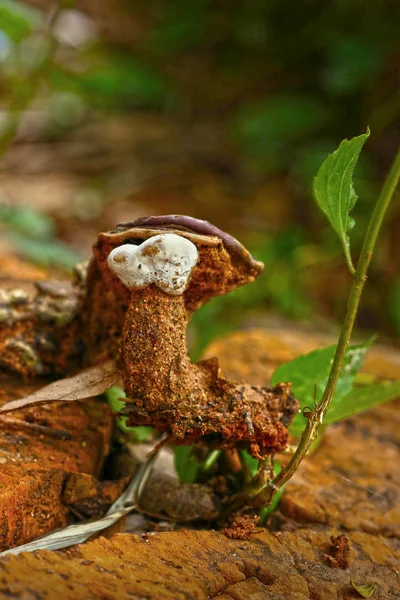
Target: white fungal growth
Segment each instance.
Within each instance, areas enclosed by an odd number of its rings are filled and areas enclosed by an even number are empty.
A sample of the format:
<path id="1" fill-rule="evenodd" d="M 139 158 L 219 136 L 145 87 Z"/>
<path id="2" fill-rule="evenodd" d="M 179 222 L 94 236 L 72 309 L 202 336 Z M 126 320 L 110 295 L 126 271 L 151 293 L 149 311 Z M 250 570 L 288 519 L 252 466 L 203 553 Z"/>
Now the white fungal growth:
<path id="1" fill-rule="evenodd" d="M 172 233 L 165 233 L 150 238 L 138 246 L 127 244 L 115 248 L 108 256 L 108 266 L 121 280 L 127 287 L 141 289 L 153 283 L 168 295 L 181 295 L 185 290 L 192 271 L 198 260 L 198 251 L 196 247 L 190 240 Z"/>

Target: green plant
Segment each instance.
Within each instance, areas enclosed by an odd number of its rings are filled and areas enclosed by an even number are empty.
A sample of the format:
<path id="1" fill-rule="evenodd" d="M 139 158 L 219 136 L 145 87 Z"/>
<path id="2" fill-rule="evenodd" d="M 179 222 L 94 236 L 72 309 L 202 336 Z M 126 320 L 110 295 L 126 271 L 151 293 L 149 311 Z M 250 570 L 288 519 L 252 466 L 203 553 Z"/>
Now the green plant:
<path id="1" fill-rule="evenodd" d="M 355 379 L 374 337 L 360 344 L 349 346 L 351 336 L 368 268 L 383 219 L 400 177 L 400 151 L 396 158 L 384 184 L 368 227 L 357 268 L 352 265 L 349 232 L 354 224 L 349 214 L 357 200 L 352 181 L 352 175 L 362 147 L 369 135 L 369 131 L 364 135 L 342 142 L 338 150 L 328 157 L 320 168 L 314 182 L 314 193 L 317 202 L 341 240 L 349 270 L 353 277 L 347 308 L 339 339 L 338 344 L 313 351 L 278 367 L 272 377 L 273 385 L 283 381 L 290 381 L 301 406 L 301 410 L 291 425 L 290 431 L 296 437 L 300 437 L 300 443 L 286 467 L 280 468 L 279 462 L 268 459 L 258 461 L 242 450 L 240 457 L 244 471 L 244 492 L 238 494 L 230 505 L 230 510 L 245 504 L 261 509 L 263 520 L 276 507 L 284 486 L 293 475 L 322 430 L 328 425 L 400 395 L 400 382 L 380 382 L 355 388 Z M 180 456 L 175 456 L 177 472 L 183 472 Z M 220 460 L 220 454 L 216 454 L 215 461 Z"/>
<path id="2" fill-rule="evenodd" d="M 377 401 L 381 401 L 380 392 L 384 392 L 384 386 L 372 386 L 364 388 L 362 392 L 355 390 L 351 391 L 351 379 L 361 365 L 365 346 L 348 348 L 369 266 L 383 220 L 400 178 L 400 150 L 397 155 L 385 181 L 368 226 L 358 263 L 355 270 L 351 258 L 348 232 L 352 225 L 349 214 L 357 199 L 352 185 L 352 174 L 363 144 L 369 135 L 369 130 L 366 134 L 342 143 L 337 151 L 328 157 L 320 168 L 314 182 L 314 193 L 318 204 L 341 239 L 349 269 L 353 277 L 345 316 L 337 345 L 334 349 L 326 349 L 312 353 L 277 370 L 280 377 L 284 373 L 290 381 L 292 377 L 301 394 L 302 385 L 307 384 L 307 380 L 299 374 L 299 362 L 303 373 L 314 367 L 317 393 L 313 408 L 303 407 L 303 416 L 307 421 L 298 446 L 289 463 L 279 473 L 268 480 L 261 490 L 257 489 L 251 502 L 254 507 L 266 506 L 273 500 L 274 496 L 294 474 L 315 440 L 321 427 L 326 423 L 325 418 L 332 406 L 331 421 L 351 415 L 347 402 L 356 401 L 355 412 L 373 405 Z M 389 388 L 389 394 L 385 395 L 386 399 L 397 397 L 400 385 L 394 382 Z M 326 381 L 326 363 L 330 364 L 329 374 Z M 311 382 L 308 377 L 308 387 Z"/>
<path id="3" fill-rule="evenodd" d="M 131 439 L 136 443 L 146 442 L 151 436 L 154 430 L 150 427 L 144 426 L 130 427 L 126 425 L 127 417 L 121 416 L 117 416 L 116 421 L 117 426 L 123 433 L 128 434 Z M 110 409 L 115 413 L 119 413 L 125 405 L 123 398 L 125 398 L 125 393 L 123 389 L 115 385 L 108 390 L 105 395 L 107 399 Z"/>
<path id="4" fill-rule="evenodd" d="M 7 226 L 8 240 L 18 254 L 42 266 L 57 266 L 70 269 L 83 259 L 80 255 L 65 244 L 55 239 L 54 223 L 52 219 L 44 214 L 32 208 L 6 205 L 0 201 L 0 224 Z"/>

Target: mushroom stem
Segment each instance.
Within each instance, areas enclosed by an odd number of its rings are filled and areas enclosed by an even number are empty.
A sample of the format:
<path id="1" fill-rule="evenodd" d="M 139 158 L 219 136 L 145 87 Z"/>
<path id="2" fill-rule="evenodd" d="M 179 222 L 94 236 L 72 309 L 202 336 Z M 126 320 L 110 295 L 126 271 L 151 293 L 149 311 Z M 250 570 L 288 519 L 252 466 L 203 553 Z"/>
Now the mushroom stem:
<path id="1" fill-rule="evenodd" d="M 167 432 L 174 443 L 188 444 L 204 437 L 209 443 L 225 449 L 234 448 L 237 444 L 250 449 L 254 457 L 261 458 L 286 446 L 288 433 L 286 427 L 297 411 L 298 404 L 291 394 L 290 385 L 282 384 L 272 389 L 252 386 L 248 384 L 239 385 L 220 377 L 217 358 L 192 364 L 188 356 L 186 342 L 187 310 L 186 295 L 190 292 L 197 301 L 205 295 L 204 289 L 213 281 L 218 283 L 216 292 L 226 291 L 222 282 L 237 275 L 234 265 L 225 249 L 206 245 L 200 252 L 194 241 L 200 243 L 196 236 L 192 241 L 175 232 L 164 232 L 149 237 L 138 244 L 126 243 L 114 248 L 107 256 L 108 267 L 130 291 L 130 301 L 123 328 L 119 354 L 119 365 L 124 383 L 127 401 L 125 411 L 130 425 L 151 425 L 157 429 Z M 228 267 L 224 261 L 223 256 L 229 259 Z M 214 280 L 216 270 L 219 278 Z"/>
<path id="2" fill-rule="evenodd" d="M 290 420 L 297 409 L 297 403 L 291 395 L 290 386 L 283 384 L 272 389 L 236 384 L 219 376 L 217 358 L 192 364 L 188 356 L 186 342 L 187 313 L 182 295 L 172 296 L 152 285 L 144 289 L 132 291 L 121 340 L 119 363 L 124 383 L 127 404 L 125 410 L 130 425 L 151 425 L 157 429 L 168 432 L 173 443 L 189 444 L 202 438 L 212 445 L 232 450 L 237 445 L 250 449 L 253 455 L 260 458 L 285 447 L 287 442 L 287 431 L 283 423 Z M 253 425 L 249 429 L 249 418 Z"/>
<path id="3" fill-rule="evenodd" d="M 132 290 L 130 303 L 127 313 L 122 335 L 119 360 L 128 402 L 132 402 L 140 413 L 144 415 L 157 411 L 176 409 L 188 396 L 197 397 L 201 391 L 200 372 L 191 363 L 187 353 L 186 335 L 187 317 L 183 295 L 174 296 L 168 295 L 153 285 L 141 290 Z M 134 410 L 132 405 L 128 410 Z"/>

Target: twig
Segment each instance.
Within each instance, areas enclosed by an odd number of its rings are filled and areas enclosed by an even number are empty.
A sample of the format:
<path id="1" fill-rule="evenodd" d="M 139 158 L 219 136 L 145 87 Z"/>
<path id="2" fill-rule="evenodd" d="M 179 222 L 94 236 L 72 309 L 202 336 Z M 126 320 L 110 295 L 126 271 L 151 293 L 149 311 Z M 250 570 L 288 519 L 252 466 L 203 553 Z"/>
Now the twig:
<path id="1" fill-rule="evenodd" d="M 20 420 L 12 417 L 0 416 L 0 428 L 4 424 L 5 428 L 16 429 L 26 429 L 33 432 L 51 437 L 58 439 L 69 440 L 73 436 L 67 431 L 42 425 L 35 423 Z"/>
<path id="2" fill-rule="evenodd" d="M 400 149 L 399 149 L 387 176 L 370 220 L 349 295 L 346 314 L 342 327 L 327 384 L 321 399 L 314 410 L 308 417 L 308 421 L 298 447 L 286 467 L 282 469 L 252 501 L 252 506 L 259 507 L 270 504 L 274 495 L 293 475 L 306 455 L 312 443 L 316 438 L 320 427 L 327 412 L 335 391 L 340 372 L 343 365 L 347 347 L 351 336 L 369 266 L 379 232 L 385 215 L 400 179 Z"/>

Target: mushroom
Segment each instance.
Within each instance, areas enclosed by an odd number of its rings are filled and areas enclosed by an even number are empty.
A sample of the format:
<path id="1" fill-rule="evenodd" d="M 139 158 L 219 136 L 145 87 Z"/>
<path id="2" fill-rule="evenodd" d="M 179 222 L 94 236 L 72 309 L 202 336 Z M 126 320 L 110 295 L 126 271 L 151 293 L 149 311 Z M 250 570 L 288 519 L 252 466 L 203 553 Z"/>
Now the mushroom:
<path id="1" fill-rule="evenodd" d="M 239 285 L 252 281 L 262 272 L 263 264 L 253 260 L 249 253 L 233 238 L 206 222 L 182 216 L 167 216 L 142 219 L 118 227 L 115 232 L 100 235 L 102 256 L 98 264 L 104 279 L 117 296 L 129 298 L 120 342 L 118 364 L 122 377 L 127 398 L 125 411 L 131 425 L 149 425 L 169 433 L 171 441 L 176 444 L 189 444 L 202 438 L 221 447 L 243 446 L 259 459 L 283 449 L 287 443 L 287 427 L 298 410 L 298 403 L 292 396 L 289 384 L 281 384 L 273 388 L 259 387 L 231 382 L 220 375 L 217 358 L 192 364 L 188 355 L 186 340 L 186 331 L 189 314 L 213 296 L 226 293 Z"/>
<path id="2" fill-rule="evenodd" d="M 10 412 L 30 405 L 81 399 L 106 391 L 121 375 L 127 397 L 124 411 L 130 425 L 150 425 L 169 434 L 169 441 L 178 444 L 188 444 L 201 439 L 222 448 L 244 447 L 255 457 L 260 459 L 287 447 L 288 428 L 300 405 L 291 393 L 290 384 L 283 383 L 271 388 L 234 383 L 221 376 L 216 358 L 192 364 L 187 352 L 186 331 L 189 316 L 212 297 L 224 294 L 239 286 L 253 281 L 263 271 L 263 264 L 254 260 L 245 248 L 236 240 L 207 222 L 179 215 L 142 218 L 119 226 L 114 231 L 100 234 L 94 249 L 94 259 L 88 269 L 85 294 L 78 317 L 69 332 L 83 342 L 82 363 L 93 366 L 70 378 L 55 382 L 30 396 L 4 405 L 0 412 Z"/>

